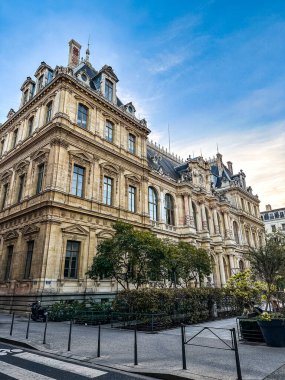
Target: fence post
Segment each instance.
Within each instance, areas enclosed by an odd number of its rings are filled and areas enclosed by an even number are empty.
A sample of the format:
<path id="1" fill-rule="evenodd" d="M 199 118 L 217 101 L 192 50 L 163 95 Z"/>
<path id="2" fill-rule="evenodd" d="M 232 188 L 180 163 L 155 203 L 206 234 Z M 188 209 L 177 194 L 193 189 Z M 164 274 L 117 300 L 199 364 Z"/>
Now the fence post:
<path id="1" fill-rule="evenodd" d="M 237 376 L 237 380 L 242 380 L 242 377 L 240 363 L 239 355 L 237 341 L 235 328 L 234 328 L 232 329 L 231 329 L 233 340 L 235 355 L 236 364 Z"/>
<path id="2" fill-rule="evenodd" d="M 48 315 L 46 315 L 46 318 L 44 331 L 43 344 L 46 344 L 46 335 L 47 327 L 48 319 Z"/>
<path id="3" fill-rule="evenodd" d="M 11 337 L 13 332 L 14 320 L 15 314 L 13 311 L 12 316 L 12 318 L 10 330 L 10 335 Z"/>
<path id="4" fill-rule="evenodd" d="M 187 369 L 186 360 L 185 343 L 186 345 L 185 340 L 185 327 L 182 323 L 181 328 L 181 332 L 182 348 L 182 364 L 183 370 L 186 370 Z"/>
<path id="5" fill-rule="evenodd" d="M 136 323 L 134 330 L 134 365 L 138 365 L 138 359 L 137 344 L 137 325 Z"/>
<path id="6" fill-rule="evenodd" d="M 100 357 L 100 353 L 101 337 L 101 324 L 99 321 L 98 326 L 98 336 L 97 351 L 97 357 Z"/>
<path id="7" fill-rule="evenodd" d="M 71 347 L 71 342 L 72 326 L 73 322 L 74 321 L 70 320 L 69 330 L 68 345 L 68 351 L 70 351 Z"/>
<path id="8" fill-rule="evenodd" d="M 29 332 L 30 324 L 31 314 L 29 314 L 27 326 L 26 334 L 26 338 L 27 340 L 29 336 Z"/>

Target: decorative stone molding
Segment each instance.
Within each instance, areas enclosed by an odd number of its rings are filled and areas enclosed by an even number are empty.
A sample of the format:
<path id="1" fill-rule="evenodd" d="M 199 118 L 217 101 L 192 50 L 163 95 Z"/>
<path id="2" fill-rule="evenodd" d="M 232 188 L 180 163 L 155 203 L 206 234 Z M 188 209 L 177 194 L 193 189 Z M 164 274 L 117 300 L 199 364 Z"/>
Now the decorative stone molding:
<path id="1" fill-rule="evenodd" d="M 14 240 L 18 239 L 19 235 L 19 234 L 17 230 L 12 230 L 7 232 L 2 235 L 4 240 L 4 241 L 13 240 Z"/>
<path id="2" fill-rule="evenodd" d="M 62 233 L 65 234 L 73 235 L 88 236 L 89 234 L 89 233 L 86 229 L 81 226 L 77 224 L 76 225 L 72 225 L 68 227 L 62 228 Z"/>
<path id="3" fill-rule="evenodd" d="M 69 144 L 64 138 L 60 137 L 55 137 L 51 139 L 50 144 L 51 146 L 55 146 L 57 145 L 61 146 L 66 149 L 68 149 L 69 145 Z"/>

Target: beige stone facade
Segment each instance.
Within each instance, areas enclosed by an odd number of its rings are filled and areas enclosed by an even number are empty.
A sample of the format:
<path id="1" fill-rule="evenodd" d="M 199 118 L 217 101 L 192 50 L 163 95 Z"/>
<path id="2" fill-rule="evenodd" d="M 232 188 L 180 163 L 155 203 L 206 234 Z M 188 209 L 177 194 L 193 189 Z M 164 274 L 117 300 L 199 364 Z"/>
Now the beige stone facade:
<path id="1" fill-rule="evenodd" d="M 10 110 L 7 121 L 0 127 L 0 293 L 4 295 L 75 294 L 109 294 L 118 290 L 118 285 L 112 280 L 93 281 L 87 278 L 86 273 L 92 262 L 99 241 L 112 236 L 112 223 L 118 219 L 130 222 L 138 228 L 146 228 L 155 232 L 158 236 L 185 240 L 207 249 L 213 261 L 213 275 L 209 282 L 216 286 L 222 286 L 230 275 L 246 265 L 243 259 L 243 251 L 249 247 L 262 244 L 264 230 L 259 211 L 259 200 L 245 184 L 245 176 L 243 172 L 233 175 L 231 163 L 224 165 L 220 154 L 211 160 L 206 160 L 201 157 L 191 158 L 183 162 L 148 140 L 149 131 L 145 120 L 137 119 L 132 102 L 124 106 L 116 96 L 116 87 L 118 80 L 111 67 L 105 66 L 97 72 L 90 64 L 88 51 L 84 61 L 77 60 L 81 45 L 72 40 L 70 44 L 69 66 L 52 69 L 43 62 L 35 74 L 35 81 L 28 77 L 21 89 L 23 93 L 21 106 L 17 112 Z"/>

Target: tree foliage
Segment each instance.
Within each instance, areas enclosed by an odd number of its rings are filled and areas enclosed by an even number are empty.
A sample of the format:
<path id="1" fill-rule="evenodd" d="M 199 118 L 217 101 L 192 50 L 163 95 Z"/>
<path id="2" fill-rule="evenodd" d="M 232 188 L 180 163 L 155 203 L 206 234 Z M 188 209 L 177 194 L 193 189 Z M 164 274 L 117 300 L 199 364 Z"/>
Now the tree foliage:
<path id="1" fill-rule="evenodd" d="M 171 287 L 184 286 L 189 286 L 192 280 L 197 285 L 202 285 L 205 276 L 211 275 L 211 261 L 206 251 L 200 248 L 196 248 L 192 245 L 186 242 L 181 242 L 177 243 L 173 241 L 159 239 L 156 235 L 151 232 L 143 230 L 135 230 L 132 225 L 122 222 L 116 222 L 113 227 L 115 231 L 114 236 L 101 242 L 98 246 L 97 255 L 94 257 L 92 266 L 87 273 L 89 277 L 94 279 L 104 277 L 115 278 L 124 289 L 130 289 L 130 285 L 138 288 L 152 281 L 156 281 L 163 282 Z"/>
<path id="2" fill-rule="evenodd" d="M 267 303 L 271 303 L 272 296 L 280 280 L 284 280 L 285 274 L 285 235 L 279 232 L 275 232 L 277 233 L 268 234 L 266 238 L 266 244 L 258 249 L 252 249 L 244 255 L 250 263 L 253 272 L 258 278 L 266 283 L 267 291 Z"/>
<path id="3" fill-rule="evenodd" d="M 250 269 L 247 269 L 243 271 L 235 274 L 229 278 L 226 284 L 226 289 L 233 295 L 243 303 L 250 303 L 252 302 L 257 303 L 261 303 L 261 297 L 262 293 L 265 288 L 265 283 L 257 280 Z"/>

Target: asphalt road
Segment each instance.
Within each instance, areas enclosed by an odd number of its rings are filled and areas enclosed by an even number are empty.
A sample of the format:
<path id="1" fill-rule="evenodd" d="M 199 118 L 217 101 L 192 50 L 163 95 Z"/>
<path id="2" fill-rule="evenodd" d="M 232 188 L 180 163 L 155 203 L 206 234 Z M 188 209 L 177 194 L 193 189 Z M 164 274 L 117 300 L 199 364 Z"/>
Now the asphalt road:
<path id="1" fill-rule="evenodd" d="M 109 380 L 123 380 L 146 379 L 151 379 L 147 377 L 135 375 L 125 375 L 124 373 L 107 369 L 107 370 L 97 367 L 90 367 L 85 365 L 80 362 L 68 361 L 55 356 L 45 355 L 36 351 L 29 350 L 14 346 L 0 343 L 0 380 L 9 380 L 13 379 L 22 380 L 84 380 L 88 379 Z"/>

